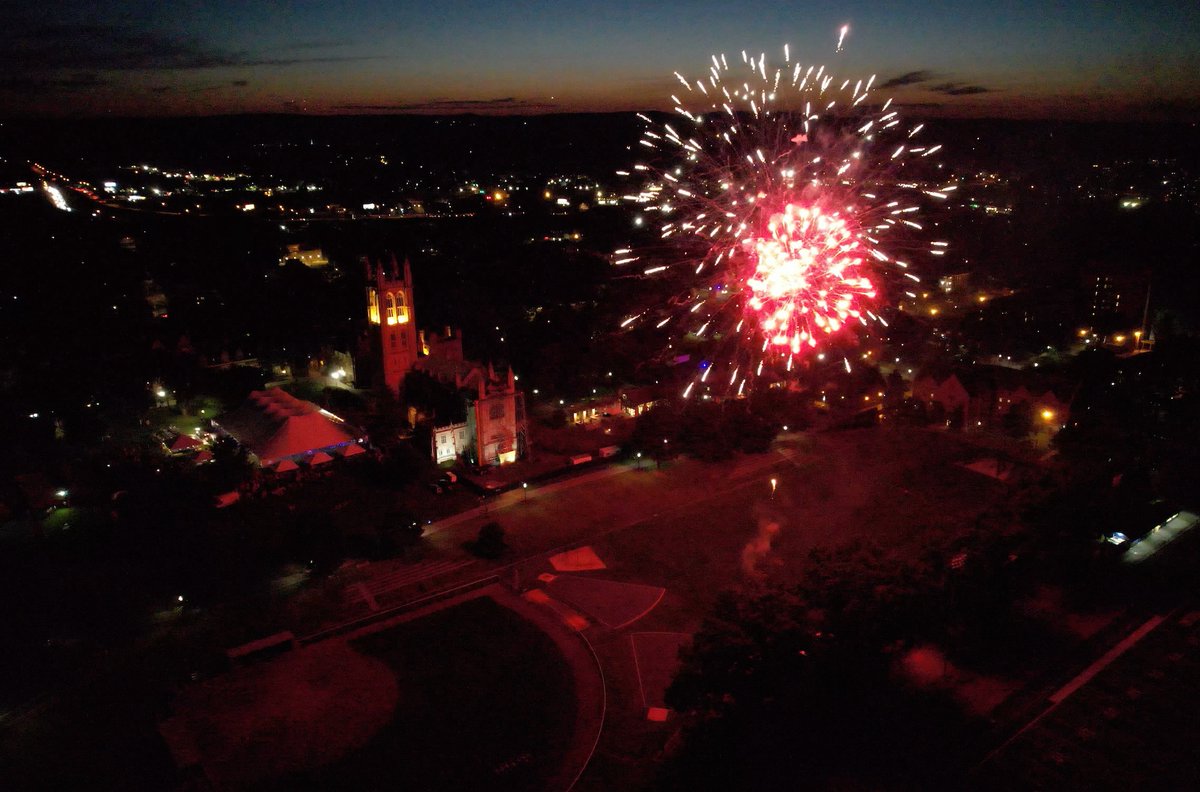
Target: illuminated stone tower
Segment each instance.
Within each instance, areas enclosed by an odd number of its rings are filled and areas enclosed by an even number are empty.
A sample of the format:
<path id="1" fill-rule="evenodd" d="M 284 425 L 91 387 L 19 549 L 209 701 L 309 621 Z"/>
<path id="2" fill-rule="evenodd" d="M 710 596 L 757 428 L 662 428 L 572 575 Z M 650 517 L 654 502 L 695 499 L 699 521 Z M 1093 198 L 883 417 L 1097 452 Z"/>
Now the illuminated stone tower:
<path id="1" fill-rule="evenodd" d="M 388 267 L 382 261 L 374 265 L 365 259 L 367 278 L 367 299 L 369 327 L 373 345 L 378 344 L 377 360 L 381 360 L 383 379 L 389 389 L 398 393 L 405 376 L 417 361 L 419 349 L 413 305 L 411 270 L 407 258 L 403 265 L 402 278 L 394 254 Z"/>

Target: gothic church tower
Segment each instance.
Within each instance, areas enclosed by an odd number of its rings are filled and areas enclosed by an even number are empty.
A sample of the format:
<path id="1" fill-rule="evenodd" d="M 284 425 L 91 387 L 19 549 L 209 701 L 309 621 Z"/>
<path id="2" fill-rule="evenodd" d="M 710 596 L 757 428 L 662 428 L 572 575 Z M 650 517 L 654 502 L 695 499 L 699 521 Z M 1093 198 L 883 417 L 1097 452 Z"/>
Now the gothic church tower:
<path id="1" fill-rule="evenodd" d="M 368 332 L 372 335 L 372 346 L 378 345 L 377 360 L 381 360 L 383 379 L 390 391 L 398 393 L 406 375 L 417 361 L 419 348 L 413 304 L 412 277 L 409 262 L 405 259 L 401 273 L 393 254 L 388 267 L 382 261 L 373 265 L 365 260 L 367 275 Z"/>

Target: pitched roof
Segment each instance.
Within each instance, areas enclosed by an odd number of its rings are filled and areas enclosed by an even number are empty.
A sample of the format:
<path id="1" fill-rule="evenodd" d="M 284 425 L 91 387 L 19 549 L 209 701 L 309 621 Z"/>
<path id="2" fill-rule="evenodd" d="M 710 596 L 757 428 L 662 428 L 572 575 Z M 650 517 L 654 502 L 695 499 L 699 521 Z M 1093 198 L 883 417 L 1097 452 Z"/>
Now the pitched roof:
<path id="1" fill-rule="evenodd" d="M 189 435 L 180 433 L 169 443 L 169 450 L 173 452 L 185 451 L 197 448 L 202 445 L 201 441 Z"/>
<path id="2" fill-rule="evenodd" d="M 1058 375 L 1042 373 L 1029 368 L 1017 369 L 993 365 L 963 365 L 948 367 L 943 364 L 931 366 L 921 371 L 914 381 L 928 378 L 940 385 L 954 375 L 970 396 L 993 395 L 1002 391 L 1014 391 L 1023 386 L 1031 395 L 1038 396 L 1052 392 L 1056 398 L 1065 403 L 1071 401 L 1076 387 L 1074 383 Z"/>
<path id="3" fill-rule="evenodd" d="M 214 423 L 249 449 L 266 465 L 276 460 L 334 447 L 356 440 L 356 435 L 350 427 L 314 404 L 297 398 L 279 388 L 252 392 L 246 402 L 236 410 L 223 416 Z"/>

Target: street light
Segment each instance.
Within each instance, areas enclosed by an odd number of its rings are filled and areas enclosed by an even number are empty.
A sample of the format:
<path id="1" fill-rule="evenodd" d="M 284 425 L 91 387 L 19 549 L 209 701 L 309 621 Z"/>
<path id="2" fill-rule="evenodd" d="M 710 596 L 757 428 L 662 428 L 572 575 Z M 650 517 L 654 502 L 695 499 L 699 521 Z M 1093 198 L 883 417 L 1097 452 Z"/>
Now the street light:
<path id="1" fill-rule="evenodd" d="M 523 502 L 527 502 L 528 490 L 528 482 L 522 482 L 523 498 Z"/>
<path id="2" fill-rule="evenodd" d="M 771 498 L 774 499 L 775 494 L 778 482 L 776 478 L 770 478 L 771 492 Z"/>
<path id="3" fill-rule="evenodd" d="M 642 454 L 640 451 L 636 453 L 637 465 L 637 469 L 640 470 L 641 468 L 641 464 Z"/>

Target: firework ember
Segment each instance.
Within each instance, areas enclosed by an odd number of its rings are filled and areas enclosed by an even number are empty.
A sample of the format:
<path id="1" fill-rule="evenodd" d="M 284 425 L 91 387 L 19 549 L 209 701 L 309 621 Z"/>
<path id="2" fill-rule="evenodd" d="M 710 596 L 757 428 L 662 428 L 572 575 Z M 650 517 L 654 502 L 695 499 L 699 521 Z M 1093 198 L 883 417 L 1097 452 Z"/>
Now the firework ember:
<path id="1" fill-rule="evenodd" d="M 646 179 L 627 199 L 642 206 L 635 225 L 656 229 L 662 245 L 624 248 L 613 261 L 623 267 L 637 262 L 643 277 L 669 278 L 682 294 L 662 308 L 648 309 L 625 319 L 621 327 L 633 329 L 649 320 L 693 344 L 707 343 L 713 348 L 685 393 L 722 366 L 730 373 L 726 381 L 739 392 L 766 364 L 791 371 L 794 358 L 879 321 L 885 285 L 901 276 L 918 281 L 910 266 L 912 256 L 945 254 L 945 241 L 920 241 L 922 209 L 945 198 L 956 187 L 928 176 L 929 157 L 941 148 L 920 143 L 921 125 L 906 126 L 891 101 L 872 94 L 875 78 L 838 80 L 823 67 L 792 63 L 786 46 L 783 66 L 769 67 L 765 57 L 741 54 L 741 65 L 723 55 L 713 56 L 707 74 L 698 80 L 675 74 L 684 89 L 672 97 L 676 119 L 658 122 L 642 114 L 647 126 L 639 143 L 646 158 L 624 175 Z M 839 47 L 848 29 L 840 30 Z"/>
<path id="2" fill-rule="evenodd" d="M 797 207 L 789 204 L 781 214 L 774 215 L 768 223 L 769 238 L 752 239 L 754 271 L 747 281 L 749 291 L 745 304 L 758 318 L 759 325 L 768 344 L 799 353 L 803 346 L 817 347 L 819 335 L 837 332 L 847 321 L 862 316 L 856 302 L 860 298 L 874 298 L 875 291 L 869 278 L 861 275 L 862 247 L 845 218 L 813 208 Z"/>

